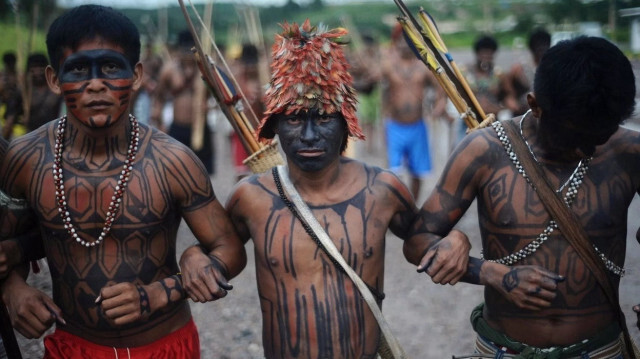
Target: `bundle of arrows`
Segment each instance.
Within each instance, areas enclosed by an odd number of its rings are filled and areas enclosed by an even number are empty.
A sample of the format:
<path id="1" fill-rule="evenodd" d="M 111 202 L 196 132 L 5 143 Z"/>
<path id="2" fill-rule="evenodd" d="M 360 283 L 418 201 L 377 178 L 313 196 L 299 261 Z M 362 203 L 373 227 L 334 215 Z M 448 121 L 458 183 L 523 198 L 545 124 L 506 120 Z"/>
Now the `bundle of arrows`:
<path id="1" fill-rule="evenodd" d="M 421 7 L 416 20 L 402 0 L 394 0 L 402 15 L 397 18 L 402 28 L 406 40 L 416 55 L 428 68 L 434 74 L 436 79 L 443 89 L 470 130 L 485 127 L 496 119 L 494 114 L 486 115 L 474 95 L 468 84 L 447 48 L 441 37 L 433 18 Z"/>

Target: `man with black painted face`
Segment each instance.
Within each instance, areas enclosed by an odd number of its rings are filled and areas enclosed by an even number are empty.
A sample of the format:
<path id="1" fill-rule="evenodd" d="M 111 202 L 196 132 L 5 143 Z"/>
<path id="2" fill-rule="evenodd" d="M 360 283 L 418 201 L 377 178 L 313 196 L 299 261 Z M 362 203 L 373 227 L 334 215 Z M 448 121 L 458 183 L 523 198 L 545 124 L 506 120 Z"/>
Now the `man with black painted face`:
<path id="1" fill-rule="evenodd" d="M 14 141 L 9 147 L 3 167 L 2 189 L 12 197 L 25 200 L 31 208 L 31 216 L 18 218 L 11 211 L 1 219 L 2 239 L 10 238 L 36 225 L 43 241 L 26 244 L 21 248 L 44 248 L 52 277 L 53 299 L 25 284 L 23 267 L 10 273 L 2 288 L 14 327 L 27 338 L 38 338 L 56 321 L 56 331 L 44 338 L 45 358 L 96 357 L 198 358 L 200 354 L 198 336 L 186 298 L 187 292 L 194 300 L 203 301 L 224 297 L 230 288 L 228 280 L 241 271 L 246 262 L 246 254 L 224 209 L 216 199 L 207 171 L 192 151 L 164 133 L 140 123 L 130 114 L 131 96 L 140 86 L 143 68 L 139 60 L 140 44 L 138 31 L 130 20 L 111 8 L 93 5 L 86 5 L 71 9 L 53 22 L 46 37 L 51 65 L 45 70 L 49 86 L 55 93 L 62 94 L 68 110 L 66 115 Z M 200 263 L 203 275 L 208 274 L 202 288 L 184 288 L 176 257 L 176 233 L 183 218 L 208 254 Z"/>
<path id="2" fill-rule="evenodd" d="M 338 40 L 347 33 L 344 29 L 323 31 L 311 26 L 307 20 L 302 26 L 285 24 L 283 33 L 277 36 L 273 49 L 272 80 L 265 96 L 266 114 L 258 131 L 258 137 L 266 141 L 277 135 L 286 157 L 286 172 L 291 181 L 347 262 L 368 286 L 380 306 L 385 296 L 384 285 L 385 237 L 388 229 L 403 239 L 415 236 L 411 249 L 419 253 L 424 262 L 420 269 L 427 269 L 426 262 L 438 253 L 428 271 L 435 282 L 454 284 L 466 268 L 469 244 L 459 232 L 442 241 L 437 237 L 426 237 L 411 227 L 417 211 L 412 195 L 394 173 L 343 156 L 349 136 L 364 139 L 356 117 L 355 94 L 345 58 Z M 269 358 L 374 358 L 380 343 L 380 331 L 371 311 L 364 303 L 356 286 L 321 248 L 287 206 L 287 194 L 279 194 L 279 180 L 272 171 L 243 179 L 233 190 L 226 205 L 237 232 L 244 241 L 253 240 L 258 288 L 263 318 L 263 335 L 264 355 Z M 184 252 L 183 272 L 195 271 L 198 267 L 189 265 L 190 259 L 203 256 L 196 247 Z"/>

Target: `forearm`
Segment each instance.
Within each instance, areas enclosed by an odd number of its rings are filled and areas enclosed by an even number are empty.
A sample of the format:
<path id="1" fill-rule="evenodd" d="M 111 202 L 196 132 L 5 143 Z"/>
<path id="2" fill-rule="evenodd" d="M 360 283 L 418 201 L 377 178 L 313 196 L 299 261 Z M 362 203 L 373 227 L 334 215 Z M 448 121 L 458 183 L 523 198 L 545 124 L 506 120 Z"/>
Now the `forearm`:
<path id="1" fill-rule="evenodd" d="M 44 248 L 44 244 L 40 235 L 39 229 L 35 229 L 25 234 L 10 240 L 16 244 L 16 251 L 14 253 L 16 259 L 16 263 L 24 263 L 44 258 L 46 255 Z"/>
<path id="2" fill-rule="evenodd" d="M 247 262 L 246 252 L 242 243 L 237 239 L 237 243 L 231 243 L 228 241 L 224 244 L 216 245 L 209 249 L 208 249 L 202 244 L 198 245 L 203 252 L 208 256 L 211 261 L 211 264 L 221 272 L 225 276 L 226 280 L 230 280 L 239 274 L 244 268 Z"/>
<path id="3" fill-rule="evenodd" d="M 403 248 L 403 253 L 407 261 L 415 265 L 419 265 L 422 259 L 426 254 L 431 247 L 440 241 L 444 237 L 431 233 L 423 233 L 419 235 L 415 235 L 408 239 L 404 241 Z"/>
<path id="4" fill-rule="evenodd" d="M 510 270 L 510 267 L 500 264 L 483 260 L 475 257 L 470 257 L 466 273 L 461 279 L 462 282 L 473 284 L 494 286 L 498 283 L 502 281 L 503 276 Z"/>
<path id="5" fill-rule="evenodd" d="M 21 286 L 27 286 L 26 280 L 29 272 L 29 268 L 27 264 L 23 264 L 15 267 L 10 271 L 6 278 L 0 281 L 0 292 L 2 293 L 3 299 L 6 303 L 7 301 L 6 294 L 16 290 Z"/>
<path id="6" fill-rule="evenodd" d="M 173 306 L 187 298 L 187 294 L 182 285 L 182 277 L 180 273 L 175 274 L 152 283 L 145 288 L 138 289 L 142 300 L 146 295 L 149 300 L 149 311 L 152 313 L 160 309 Z"/>

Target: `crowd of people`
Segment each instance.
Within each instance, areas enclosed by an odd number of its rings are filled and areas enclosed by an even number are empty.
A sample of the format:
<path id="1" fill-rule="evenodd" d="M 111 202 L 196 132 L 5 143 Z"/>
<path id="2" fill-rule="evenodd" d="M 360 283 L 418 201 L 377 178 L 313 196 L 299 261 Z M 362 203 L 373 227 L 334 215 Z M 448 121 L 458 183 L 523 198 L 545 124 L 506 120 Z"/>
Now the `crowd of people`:
<path id="1" fill-rule="evenodd" d="M 70 9 L 53 22 L 46 35 L 47 54 L 29 55 L 24 80 L 19 79 L 15 58 L 7 53 L 0 79 L 3 123 L 0 154 L 0 291 L 13 328 L 26 338 L 40 338 L 55 324 L 55 330 L 44 337 L 45 358 L 200 358 L 200 341 L 188 302 L 207 302 L 234 295 L 230 281 L 247 266 L 246 242 L 253 242 L 265 358 L 374 358 L 387 350 L 400 354 L 378 313 L 384 300 L 385 244 L 389 232 L 403 241 L 404 258 L 436 283 L 454 285 L 459 282 L 485 286 L 484 300 L 470 315 L 477 336 L 474 353 L 459 358 L 635 358 L 616 294 L 625 268 L 627 208 L 640 188 L 640 133 L 619 126 L 633 114 L 636 90 L 630 62 L 614 44 L 601 38 L 583 37 L 550 46 L 550 35 L 538 28 L 528 41 L 533 61 L 503 71 L 494 65 L 498 42 L 484 33 L 472 44 L 475 61 L 463 69 L 470 86 L 485 111 L 497 115 L 498 121 L 483 129 L 456 128 L 456 144 L 434 189 L 425 188 L 421 182 L 432 170 L 428 123 L 438 121 L 462 124 L 431 72 L 415 57 L 398 27 L 391 30 L 389 47 L 363 35 L 363 49 L 349 48 L 342 43 L 349 31 L 284 21 L 270 53 L 271 82 L 260 83 L 260 48 L 246 43 L 230 66 L 247 101 L 259 120 L 255 138 L 266 143 L 277 137 L 287 164 L 252 175 L 242 163 L 247 154 L 235 132 L 229 135 L 234 171 L 235 186 L 223 204 L 214 192 L 215 157 L 209 114 L 217 109 L 200 78 L 192 48 L 194 40 L 188 31 L 181 32 L 175 45 L 155 54 L 152 46 L 141 47 L 139 30 L 126 16 L 108 6 L 84 5 Z M 368 165 L 349 150 L 355 141 L 383 136 L 387 168 Z M 469 257 L 470 239 L 455 226 L 475 200 L 482 243 L 482 258 Z M 51 272 L 52 297 L 27 282 L 31 262 L 45 257 Z M 181 254 L 176 251 L 178 227 L 184 220 L 197 241 Z M 557 216 L 541 188 L 548 186 L 575 223 Z"/>

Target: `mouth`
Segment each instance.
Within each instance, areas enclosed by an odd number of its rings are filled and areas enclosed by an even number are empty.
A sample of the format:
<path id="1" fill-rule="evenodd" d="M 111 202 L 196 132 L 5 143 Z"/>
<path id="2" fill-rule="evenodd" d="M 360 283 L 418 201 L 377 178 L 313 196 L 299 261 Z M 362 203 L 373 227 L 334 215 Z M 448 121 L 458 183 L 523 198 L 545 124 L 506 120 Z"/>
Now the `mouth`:
<path id="1" fill-rule="evenodd" d="M 87 104 L 86 107 L 93 110 L 103 110 L 108 108 L 112 106 L 112 103 L 107 101 L 92 101 Z"/>
<path id="2" fill-rule="evenodd" d="M 324 151 L 319 149 L 302 149 L 304 150 L 299 150 L 298 149 L 297 154 L 303 157 L 316 157 L 320 156 L 324 154 Z"/>

